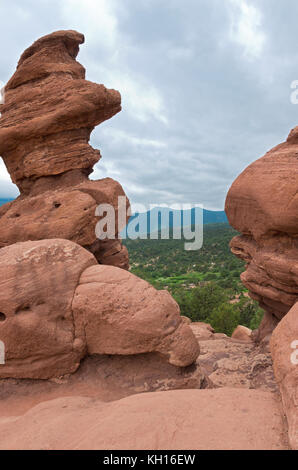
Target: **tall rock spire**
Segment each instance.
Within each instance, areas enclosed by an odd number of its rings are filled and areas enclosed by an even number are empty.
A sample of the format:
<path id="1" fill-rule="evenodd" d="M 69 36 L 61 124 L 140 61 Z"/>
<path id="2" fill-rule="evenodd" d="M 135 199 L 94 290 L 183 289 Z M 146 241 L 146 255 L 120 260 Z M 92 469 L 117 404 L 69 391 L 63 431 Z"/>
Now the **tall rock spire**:
<path id="1" fill-rule="evenodd" d="M 121 110 L 121 97 L 119 92 L 85 80 L 85 68 L 75 60 L 80 46 L 84 41 L 84 36 L 76 31 L 58 31 L 39 39 L 22 54 L 15 73 L 8 82 L 5 88 L 5 103 L 0 108 L 2 115 L 0 122 L 0 152 L 12 180 L 20 189 L 20 197 L 15 201 L 2 207 L 0 213 L 0 247 L 21 241 L 49 238 L 65 238 L 80 244 L 94 253 L 99 263 L 116 265 L 128 269 L 128 254 L 119 239 L 98 241 L 95 234 L 95 226 L 98 220 L 95 216 L 95 209 L 99 203 L 108 203 L 117 208 L 118 196 L 126 196 L 120 184 L 109 178 L 97 181 L 89 181 L 88 176 L 101 156 L 99 151 L 92 148 L 89 144 L 90 135 L 95 126 L 109 119 Z M 116 236 L 122 228 L 116 225 Z"/>
<path id="2" fill-rule="evenodd" d="M 227 196 L 225 210 L 230 223 L 241 235 L 234 238 L 231 242 L 231 249 L 234 254 L 246 261 L 246 270 L 241 276 L 242 281 L 249 291 L 252 298 L 258 301 L 265 311 L 265 315 L 259 333 L 259 340 L 267 336 L 298 300 L 298 148 L 298 127 L 291 131 L 286 141 L 268 152 L 261 158 L 253 163 L 241 173 L 232 185 Z"/>

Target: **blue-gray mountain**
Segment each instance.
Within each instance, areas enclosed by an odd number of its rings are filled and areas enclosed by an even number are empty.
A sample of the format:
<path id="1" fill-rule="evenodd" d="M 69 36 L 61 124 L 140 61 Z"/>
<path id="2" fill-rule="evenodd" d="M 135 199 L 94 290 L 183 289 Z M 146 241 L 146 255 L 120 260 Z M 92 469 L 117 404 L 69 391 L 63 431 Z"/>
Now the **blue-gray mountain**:
<path id="1" fill-rule="evenodd" d="M 0 206 L 4 205 L 6 203 L 11 201 L 13 199 L 10 199 L 0 198 Z"/>
<path id="2" fill-rule="evenodd" d="M 128 223 L 126 230 L 130 230 L 138 232 L 140 234 L 144 234 L 155 233 L 161 230 L 183 227 L 187 227 L 203 223 L 204 225 L 214 223 L 227 223 L 228 221 L 224 211 L 212 211 L 200 208 L 195 208 L 187 210 L 175 210 L 167 208 L 156 207 L 144 213 L 137 214 L 133 214 Z M 120 235 L 125 238 L 125 229 Z"/>

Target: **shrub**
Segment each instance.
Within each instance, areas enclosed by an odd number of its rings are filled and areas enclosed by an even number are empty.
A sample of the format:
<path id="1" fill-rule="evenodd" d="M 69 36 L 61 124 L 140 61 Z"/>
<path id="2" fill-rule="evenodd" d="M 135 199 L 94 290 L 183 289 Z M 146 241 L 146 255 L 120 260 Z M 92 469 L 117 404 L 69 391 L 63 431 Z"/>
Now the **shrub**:
<path id="1" fill-rule="evenodd" d="M 208 321 L 212 326 L 214 328 L 215 332 L 227 334 L 229 337 L 233 333 L 234 329 L 239 325 L 240 315 L 239 309 L 233 305 L 229 304 L 222 304 L 215 308 L 214 308 L 209 317 Z"/>

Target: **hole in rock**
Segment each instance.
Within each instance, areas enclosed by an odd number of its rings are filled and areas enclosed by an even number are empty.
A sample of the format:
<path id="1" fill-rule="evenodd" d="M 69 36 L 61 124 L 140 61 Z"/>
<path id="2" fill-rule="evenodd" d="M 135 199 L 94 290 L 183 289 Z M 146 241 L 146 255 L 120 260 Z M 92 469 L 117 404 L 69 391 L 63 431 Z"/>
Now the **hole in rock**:
<path id="1" fill-rule="evenodd" d="M 6 319 L 6 315 L 4 313 L 0 312 L 0 322 L 4 322 Z"/>
<path id="2" fill-rule="evenodd" d="M 54 202 L 53 204 L 55 208 L 59 208 L 61 205 L 62 204 L 58 202 Z"/>

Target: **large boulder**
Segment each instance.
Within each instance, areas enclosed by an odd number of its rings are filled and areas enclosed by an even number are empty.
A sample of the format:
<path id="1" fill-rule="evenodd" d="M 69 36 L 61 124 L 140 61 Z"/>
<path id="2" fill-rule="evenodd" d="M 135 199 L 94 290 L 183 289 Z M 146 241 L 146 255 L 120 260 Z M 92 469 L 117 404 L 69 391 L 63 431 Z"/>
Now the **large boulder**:
<path id="1" fill-rule="evenodd" d="M 232 339 L 249 343 L 252 342 L 251 333 L 252 335 L 252 330 L 242 325 L 238 325 L 236 329 L 233 332 L 231 338 L 232 336 Z"/>
<path id="2" fill-rule="evenodd" d="M 167 292 L 156 290 L 147 283 L 128 272 L 117 267 L 98 265 L 92 254 L 73 242 L 59 239 L 51 239 L 42 241 L 18 243 L 0 250 L 0 339 L 5 345 L 5 363 L 0 365 L 0 377 L 46 379 L 74 372 L 79 366 L 82 358 L 88 354 L 134 355 L 142 353 L 158 353 L 173 366 L 184 367 L 194 363 L 199 353 L 199 346 L 189 326 L 181 319 L 178 305 Z"/>
<path id="3" fill-rule="evenodd" d="M 178 366 L 186 366 L 192 364 L 199 354 L 199 346 L 190 328 L 181 318 L 178 305 L 167 291 L 157 291 L 146 282 L 126 271 L 110 266 L 92 266 L 83 272 L 74 296 L 73 307 L 74 317 L 78 333 L 85 336 L 89 354 L 135 354 L 156 351 L 168 356 L 171 364 Z"/>
<path id="4" fill-rule="evenodd" d="M 0 324 L 0 340 L 5 344 L 5 364 L 0 365 L 0 377 L 43 378 L 58 376 L 76 371 L 85 352 L 85 346 L 83 340 L 77 337 L 73 320 L 72 301 L 81 273 L 88 267 L 97 262 L 90 253 L 74 243 L 64 240 L 44 240 L 37 242 L 28 242 L 16 244 L 0 250 L 0 310 L 2 317 Z"/>
<path id="5" fill-rule="evenodd" d="M 227 216 L 232 226 L 241 233 L 252 236 L 254 240 L 260 241 L 281 234 L 287 234 L 294 238 L 298 233 L 297 213 L 298 209 L 298 196 L 297 192 L 298 180 L 298 163 L 297 159 L 298 143 L 298 126 L 289 133 L 287 141 L 275 147 L 258 160 L 247 167 L 233 183 L 227 196 L 226 205 Z"/>

